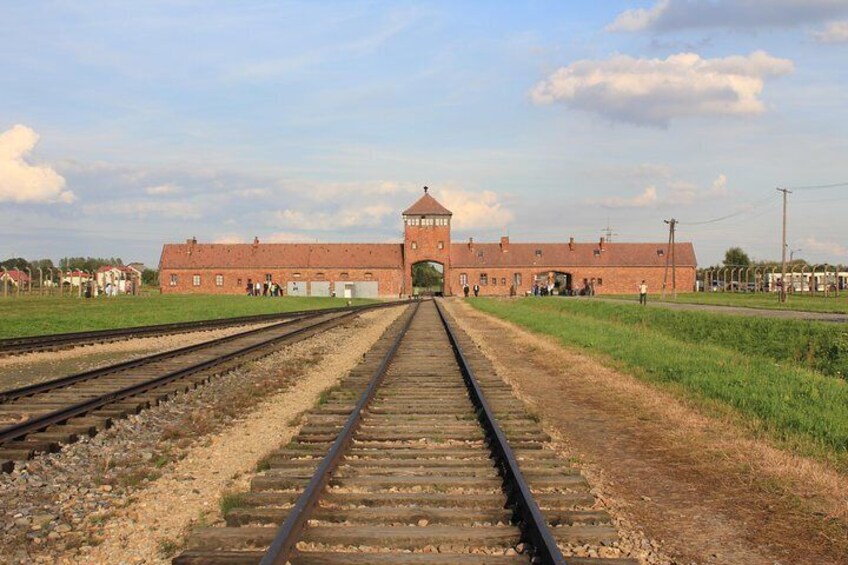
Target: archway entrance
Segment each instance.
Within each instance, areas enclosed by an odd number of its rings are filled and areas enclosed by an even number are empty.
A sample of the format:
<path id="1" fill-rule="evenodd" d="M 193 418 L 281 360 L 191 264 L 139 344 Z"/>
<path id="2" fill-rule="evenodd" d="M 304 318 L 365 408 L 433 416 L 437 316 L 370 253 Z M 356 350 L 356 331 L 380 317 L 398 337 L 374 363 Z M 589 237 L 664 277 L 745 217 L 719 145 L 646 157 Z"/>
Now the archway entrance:
<path id="1" fill-rule="evenodd" d="M 412 285 L 413 295 L 444 296 L 444 264 L 434 261 L 420 261 L 412 265 Z"/>
<path id="2" fill-rule="evenodd" d="M 560 295 L 564 296 L 573 294 L 573 278 L 570 273 L 555 271 L 548 271 L 539 273 L 534 276 L 534 292 L 540 295 Z"/>

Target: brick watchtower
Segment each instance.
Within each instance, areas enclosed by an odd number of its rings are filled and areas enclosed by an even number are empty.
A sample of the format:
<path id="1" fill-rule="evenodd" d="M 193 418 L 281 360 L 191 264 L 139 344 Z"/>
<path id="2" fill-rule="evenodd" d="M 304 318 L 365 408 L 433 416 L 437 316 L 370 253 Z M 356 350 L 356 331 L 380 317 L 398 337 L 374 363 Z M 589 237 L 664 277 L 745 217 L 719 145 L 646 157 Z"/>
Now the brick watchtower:
<path id="1" fill-rule="evenodd" d="M 446 296 L 451 295 L 450 282 L 450 225 L 452 213 L 443 206 L 427 192 L 429 188 L 425 186 L 423 196 L 410 207 L 403 212 L 404 228 L 404 288 L 403 293 L 408 295 L 412 293 L 412 265 L 424 261 L 433 261 L 441 264 L 444 269 L 444 284 L 443 291 Z"/>

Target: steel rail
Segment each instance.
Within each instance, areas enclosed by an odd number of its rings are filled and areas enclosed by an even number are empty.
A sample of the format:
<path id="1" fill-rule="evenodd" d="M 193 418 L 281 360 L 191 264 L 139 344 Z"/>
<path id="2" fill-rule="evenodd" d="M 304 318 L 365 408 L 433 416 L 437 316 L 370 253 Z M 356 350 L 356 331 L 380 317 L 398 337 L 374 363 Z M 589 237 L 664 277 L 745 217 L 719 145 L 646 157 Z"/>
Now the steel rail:
<path id="1" fill-rule="evenodd" d="M 371 375 L 369 383 L 333 444 L 321 463 L 307 486 L 288 515 L 262 559 L 259 565 L 285 565 L 289 560 L 302 530 L 309 519 L 324 489 L 338 466 L 360 423 L 363 413 L 367 408 L 383 380 L 386 372 L 410 326 L 420 305 L 420 301 L 415 304 L 413 312 L 409 315 L 400 332 L 379 365 Z"/>
<path id="2" fill-rule="evenodd" d="M 294 318 L 315 313 L 315 309 L 227 318 L 220 318 L 163 324 L 64 333 L 35 336 L 29 336 L 0 339 L 0 355 L 31 351 L 56 346 L 63 346 L 108 340 L 149 335 L 161 335 L 232 326 Z M 325 313 L 350 311 L 364 306 L 345 306 L 321 310 Z"/>
<path id="3" fill-rule="evenodd" d="M 135 368 L 139 366 L 171 358 L 216 346 L 231 341 L 284 326 L 292 322 L 290 319 L 273 325 L 246 331 L 183 347 L 119 363 L 105 367 L 98 368 L 55 379 L 18 388 L 0 392 L 0 404 L 35 394 L 61 388 L 99 377 L 104 375 Z M 297 319 L 302 320 L 313 318 L 328 314 L 350 312 L 359 312 L 371 309 L 393 306 L 399 303 L 380 303 L 370 305 L 332 309 L 306 311 L 299 313 Z"/>
<path id="4" fill-rule="evenodd" d="M 176 370 L 146 381 L 104 394 L 86 401 L 72 405 L 0 430 L 0 445 L 23 438 L 27 435 L 44 429 L 52 425 L 63 423 L 69 419 L 87 413 L 114 402 L 140 394 L 201 371 L 209 369 L 246 354 L 321 327 L 335 323 L 358 314 L 359 310 L 343 313 L 337 317 L 321 321 L 285 334 L 268 339 L 209 360 Z"/>
<path id="5" fill-rule="evenodd" d="M 508 497 L 508 505 L 512 506 L 522 528 L 522 533 L 532 547 L 539 562 L 544 564 L 566 565 L 566 560 L 559 549 L 551 531 L 521 471 L 517 460 L 485 397 L 475 374 L 464 353 L 456 335 L 450 325 L 439 301 L 435 301 L 438 312 L 450 340 L 473 403 L 477 406 L 478 418 L 490 437 L 490 445 L 499 470 L 504 479 Z"/>

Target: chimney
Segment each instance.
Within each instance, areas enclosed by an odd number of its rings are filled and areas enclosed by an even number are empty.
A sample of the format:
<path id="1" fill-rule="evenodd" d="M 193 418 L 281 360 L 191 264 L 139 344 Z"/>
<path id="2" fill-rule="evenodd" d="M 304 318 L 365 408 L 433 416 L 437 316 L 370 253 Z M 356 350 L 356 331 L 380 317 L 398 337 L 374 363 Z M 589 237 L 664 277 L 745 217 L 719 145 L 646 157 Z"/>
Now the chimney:
<path id="1" fill-rule="evenodd" d="M 253 245 L 256 246 L 259 244 L 259 240 L 258 236 L 255 236 L 254 238 Z"/>
<path id="2" fill-rule="evenodd" d="M 569 249 L 570 251 L 574 251 L 575 245 L 574 237 L 570 237 L 569 240 Z"/>
<path id="3" fill-rule="evenodd" d="M 195 245 L 197 244 L 197 240 L 196 237 L 194 237 L 186 239 L 186 245 Z"/>
<path id="4" fill-rule="evenodd" d="M 604 237 L 600 237 L 599 245 L 599 249 L 602 251 L 604 250 L 605 240 L 605 238 Z"/>
<path id="5" fill-rule="evenodd" d="M 468 248 L 473 250 L 473 237 L 469 237 L 468 246 Z"/>
<path id="6" fill-rule="evenodd" d="M 502 252 L 506 252 L 509 251 L 509 237 L 507 236 L 502 236 L 500 239 L 500 247 Z"/>

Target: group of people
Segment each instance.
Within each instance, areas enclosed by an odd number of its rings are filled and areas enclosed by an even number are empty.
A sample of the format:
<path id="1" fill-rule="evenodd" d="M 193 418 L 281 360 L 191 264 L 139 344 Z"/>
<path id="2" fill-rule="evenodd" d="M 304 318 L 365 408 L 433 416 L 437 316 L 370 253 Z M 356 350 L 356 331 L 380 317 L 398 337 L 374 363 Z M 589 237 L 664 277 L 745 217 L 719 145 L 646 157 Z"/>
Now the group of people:
<path id="1" fill-rule="evenodd" d="M 246 285 L 246 292 L 248 296 L 267 296 L 276 297 L 284 295 L 284 291 L 282 286 L 275 282 L 268 282 L 262 283 L 258 282 L 254 282 L 249 278 Z"/>
<path id="2" fill-rule="evenodd" d="M 469 297 L 470 292 L 473 290 L 473 294 L 476 298 L 479 294 L 480 289 L 479 285 L 475 284 L 472 289 L 467 283 L 463 285 L 463 293 L 466 298 Z"/>

